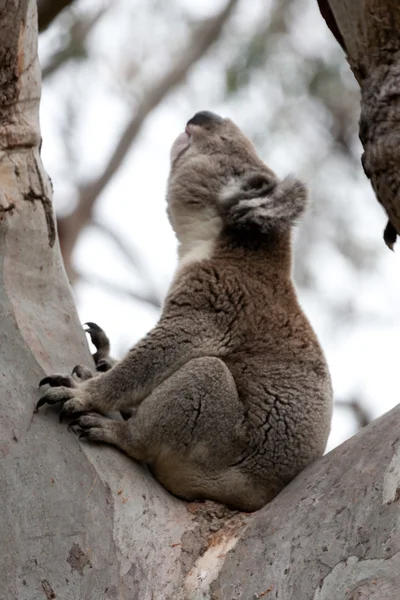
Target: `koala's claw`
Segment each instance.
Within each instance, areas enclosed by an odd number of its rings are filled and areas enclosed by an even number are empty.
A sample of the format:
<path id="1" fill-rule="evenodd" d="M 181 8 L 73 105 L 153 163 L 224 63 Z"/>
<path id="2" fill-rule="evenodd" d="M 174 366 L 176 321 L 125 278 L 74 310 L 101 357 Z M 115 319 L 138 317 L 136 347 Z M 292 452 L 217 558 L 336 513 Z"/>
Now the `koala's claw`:
<path id="1" fill-rule="evenodd" d="M 76 365 L 73 369 L 72 374 L 76 376 L 81 381 L 85 381 L 93 377 L 93 374 L 89 368 L 83 365 Z"/>
<path id="2" fill-rule="evenodd" d="M 69 387 L 65 386 L 62 386 L 55 389 L 51 389 L 46 392 L 38 401 L 35 408 L 36 413 L 42 405 L 46 404 L 53 405 L 59 403 L 63 403 L 73 398 L 75 391 Z"/>
<path id="3" fill-rule="evenodd" d="M 68 418 L 75 417 L 79 417 L 85 413 L 85 409 L 83 404 L 81 400 L 75 397 L 67 400 L 63 405 L 62 409 L 60 413 L 59 418 L 60 424 L 66 416 Z"/>
<path id="4" fill-rule="evenodd" d="M 96 370 L 99 372 L 106 372 L 110 370 L 113 366 L 112 360 L 111 359 L 103 358 L 105 359 L 100 359 L 96 364 Z"/>
<path id="5" fill-rule="evenodd" d="M 76 385 L 71 375 L 54 374 L 45 377 L 41 379 L 39 383 L 39 387 L 47 384 L 53 387 L 58 387 L 62 386 L 72 388 Z"/>
<path id="6" fill-rule="evenodd" d="M 104 348 L 109 348 L 109 340 L 103 329 L 94 322 L 88 322 L 84 324 L 85 330 L 90 336 L 92 342 L 97 349 Z"/>
<path id="7" fill-rule="evenodd" d="M 96 349 L 96 352 L 92 355 L 96 366 L 96 371 L 105 372 L 111 369 L 116 361 L 109 357 L 110 349 L 110 342 L 106 334 L 103 329 L 93 322 L 88 322 L 84 324 L 84 331 L 89 334 L 92 342 Z"/>
<path id="8" fill-rule="evenodd" d="M 77 415 L 75 419 L 68 424 L 68 429 L 73 428 L 78 426 L 79 430 L 83 431 L 87 429 L 91 426 L 87 421 L 82 419 L 82 415 Z M 85 416 L 88 416 L 99 417 L 99 415 L 95 413 L 86 413 Z"/>
<path id="9" fill-rule="evenodd" d="M 83 325 L 88 328 L 84 331 L 87 331 L 90 335 L 90 330 L 93 330 L 93 333 L 104 333 L 101 327 L 96 324 L 97 323 L 91 322 L 87 322 Z"/>

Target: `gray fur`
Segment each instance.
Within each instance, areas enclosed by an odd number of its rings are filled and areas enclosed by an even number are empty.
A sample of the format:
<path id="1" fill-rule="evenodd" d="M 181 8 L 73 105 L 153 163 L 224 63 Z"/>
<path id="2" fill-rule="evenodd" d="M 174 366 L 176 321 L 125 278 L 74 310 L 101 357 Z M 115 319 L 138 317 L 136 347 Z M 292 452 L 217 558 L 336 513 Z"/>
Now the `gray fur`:
<path id="1" fill-rule="evenodd" d="M 39 404 L 64 401 L 62 414 L 100 413 L 137 407 L 135 414 L 128 422 L 117 422 L 96 414 L 81 415 L 75 422 L 89 439 L 116 445 L 133 458 L 147 462 L 156 478 L 172 493 L 188 500 L 211 499 L 241 510 L 254 511 L 269 501 L 307 465 L 323 454 L 330 428 L 332 391 L 329 372 L 319 343 L 297 300 L 291 277 L 291 228 L 305 208 L 306 196 L 304 185 L 290 178 L 281 182 L 258 157 L 252 145 L 232 122 L 205 112 L 187 124 L 188 140 L 183 136 L 171 152 L 172 162 L 167 195 L 168 213 L 178 239 L 180 262 L 158 324 L 109 371 L 73 387 L 56 387 L 47 391 Z"/>
<path id="2" fill-rule="evenodd" d="M 281 182 L 270 182 L 266 181 L 260 190 L 240 190 L 231 201 L 232 205 L 226 215 L 226 220 L 234 227 L 240 229 L 257 229 L 260 233 L 267 234 L 272 230 L 287 230 L 298 222 L 306 207 L 307 199 L 307 193 L 304 184 L 300 181 L 291 177 L 287 177 Z"/>

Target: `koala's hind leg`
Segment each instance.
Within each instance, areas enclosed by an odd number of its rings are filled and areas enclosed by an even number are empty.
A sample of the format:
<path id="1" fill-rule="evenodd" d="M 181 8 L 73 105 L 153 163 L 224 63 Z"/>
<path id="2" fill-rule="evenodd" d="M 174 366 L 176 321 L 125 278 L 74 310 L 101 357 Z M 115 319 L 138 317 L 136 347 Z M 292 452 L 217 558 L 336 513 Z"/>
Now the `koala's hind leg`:
<path id="1" fill-rule="evenodd" d="M 238 463 L 243 464 L 249 451 L 249 433 L 246 426 L 244 408 L 239 399 L 233 378 L 229 370 L 221 360 L 213 357 L 204 357 L 191 360 L 154 390 L 138 407 L 136 415 L 127 422 L 114 422 L 96 415 L 83 415 L 75 421 L 90 439 L 114 444 L 134 459 L 147 462 L 156 478 L 172 493 L 188 500 L 211 499 L 244 510 L 254 510 L 266 502 L 264 490 L 256 491 L 251 478 L 237 467 Z"/>
<path id="2" fill-rule="evenodd" d="M 199 445 L 205 445 L 204 454 L 214 455 L 214 446 L 218 446 L 218 457 L 221 461 L 225 456 L 227 465 L 238 449 L 238 441 L 242 433 L 243 407 L 239 401 L 235 384 L 229 370 L 223 362 L 216 358 L 203 357 L 191 360 L 168 378 L 143 400 L 136 412 L 135 417 L 126 424 L 130 431 L 125 433 L 123 440 L 116 437 L 115 441 L 103 440 L 118 446 L 133 458 L 153 462 L 168 448 L 176 452 L 193 455 L 199 452 Z M 85 425 L 89 439 L 93 439 L 89 425 L 92 421 L 84 422 L 80 416 L 75 422 L 78 426 Z M 110 427 L 110 419 L 99 418 L 98 427 L 106 424 Z"/>
<path id="3" fill-rule="evenodd" d="M 140 434 L 140 441 L 146 452 L 145 459 L 156 478 L 173 494 L 187 500 L 214 500 L 234 509 L 250 511 L 260 508 L 276 494 L 276 489 L 257 478 L 254 462 L 253 432 L 249 426 L 244 405 L 239 398 L 233 376 L 224 362 L 215 357 L 203 357 L 190 360 L 146 398 L 138 408 L 136 417 L 129 421 Z"/>

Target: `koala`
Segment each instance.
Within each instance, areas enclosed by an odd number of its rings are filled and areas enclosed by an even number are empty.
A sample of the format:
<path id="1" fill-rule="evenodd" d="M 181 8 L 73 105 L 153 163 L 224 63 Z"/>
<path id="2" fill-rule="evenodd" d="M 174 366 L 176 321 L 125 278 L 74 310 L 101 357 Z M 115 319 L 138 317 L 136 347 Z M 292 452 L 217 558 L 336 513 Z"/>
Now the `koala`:
<path id="1" fill-rule="evenodd" d="M 174 495 L 188 501 L 213 500 L 236 510 L 255 511 L 273 499 L 301 470 L 323 454 L 331 426 L 332 390 L 328 367 L 316 335 L 298 303 L 292 277 L 292 230 L 307 206 L 307 192 L 302 182 L 290 177 L 281 180 L 259 158 L 253 145 L 232 121 L 206 111 L 196 113 L 172 145 L 170 173 L 167 186 L 167 212 L 178 241 L 179 262 L 157 325 L 109 370 L 79 383 L 56 375 L 47 377 L 40 383 L 51 385 L 36 406 L 62 404 L 61 416 L 76 417 L 72 424 L 89 440 L 113 444 L 135 460 L 145 462 L 159 482 Z M 105 416 L 107 412 L 136 409 L 129 421 L 116 421 Z"/>

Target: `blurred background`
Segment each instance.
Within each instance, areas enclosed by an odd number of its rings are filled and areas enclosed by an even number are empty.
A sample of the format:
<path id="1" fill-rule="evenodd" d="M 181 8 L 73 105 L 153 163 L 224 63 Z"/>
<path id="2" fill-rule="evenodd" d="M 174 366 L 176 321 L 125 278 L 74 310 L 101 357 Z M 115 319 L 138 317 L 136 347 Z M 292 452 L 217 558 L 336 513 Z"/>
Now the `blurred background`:
<path id="1" fill-rule="evenodd" d="M 118 357 L 154 326 L 176 265 L 176 242 L 166 217 L 165 194 L 170 145 L 190 117 L 199 110 L 208 109 L 233 119 L 254 142 L 262 158 L 280 177 L 292 172 L 309 183 L 313 205 L 296 235 L 295 276 L 299 297 L 325 349 L 332 374 L 336 401 L 329 450 L 397 403 L 397 363 L 400 316 L 399 250 L 393 255 L 381 239 L 386 219 L 361 168 L 358 136 L 359 92 L 342 51 L 323 21 L 315 0 L 134 0 L 38 0 L 40 33 L 39 49 L 43 75 L 41 122 L 43 141 L 42 158 L 54 184 L 54 200 L 64 261 L 75 295 L 81 320 L 100 323 L 111 339 L 113 354 Z"/>

